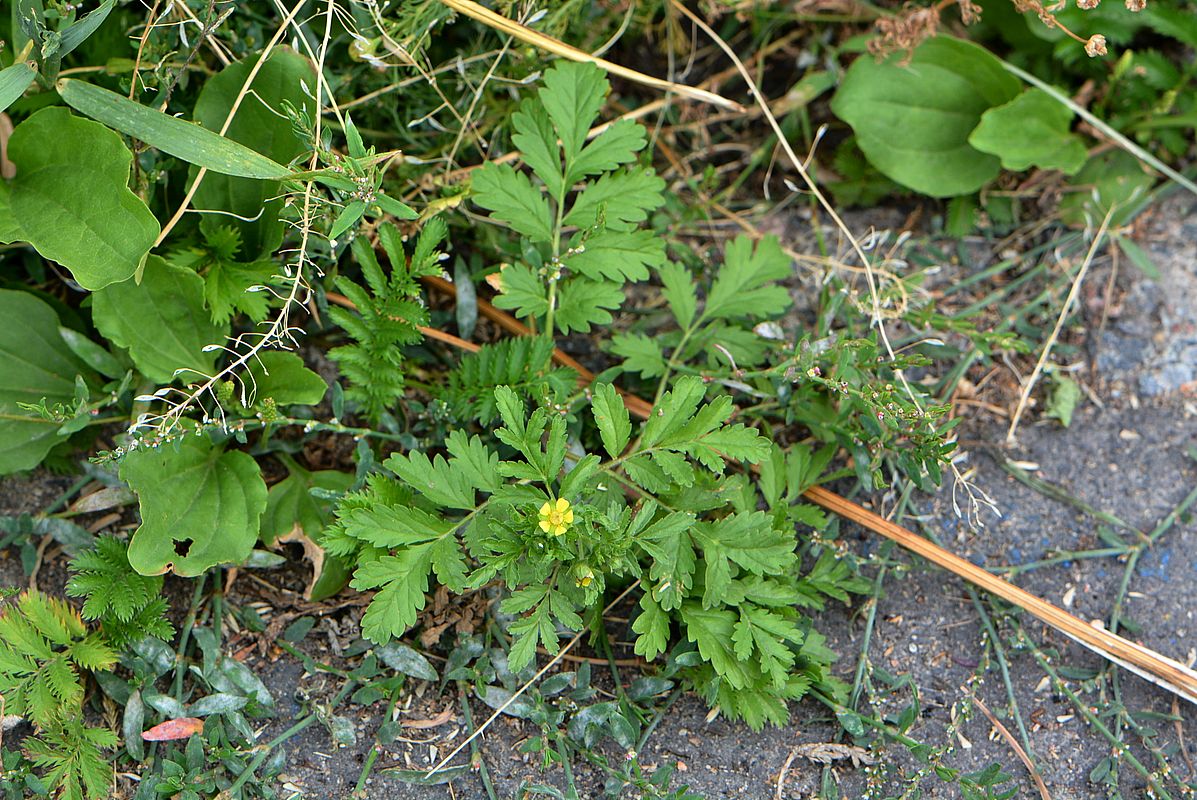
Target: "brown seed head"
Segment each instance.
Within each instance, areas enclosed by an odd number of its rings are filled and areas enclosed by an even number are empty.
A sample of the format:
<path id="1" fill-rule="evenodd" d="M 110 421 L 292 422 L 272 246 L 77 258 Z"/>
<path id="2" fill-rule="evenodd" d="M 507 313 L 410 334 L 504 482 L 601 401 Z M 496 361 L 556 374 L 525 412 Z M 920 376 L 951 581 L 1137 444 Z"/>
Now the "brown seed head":
<path id="1" fill-rule="evenodd" d="M 1103 56 L 1107 54 L 1106 40 L 1104 36 L 1100 34 L 1095 34 L 1085 43 L 1085 52 L 1091 57 Z"/>

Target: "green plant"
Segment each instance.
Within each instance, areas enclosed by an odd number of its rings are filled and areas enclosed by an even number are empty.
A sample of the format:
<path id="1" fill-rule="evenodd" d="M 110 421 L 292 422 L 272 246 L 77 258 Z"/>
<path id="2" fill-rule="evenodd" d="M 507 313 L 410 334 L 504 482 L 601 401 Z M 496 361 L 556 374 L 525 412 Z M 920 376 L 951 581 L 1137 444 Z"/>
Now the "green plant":
<path id="1" fill-rule="evenodd" d="M 86 598 L 82 611 L 84 618 L 99 622 L 104 638 L 113 648 L 122 649 L 144 636 L 167 640 L 173 638 L 174 628 L 166 617 L 167 603 L 161 596 L 162 576 L 144 576 L 133 570 L 129 563 L 126 545 L 114 536 L 100 536 L 94 549 L 82 552 L 71 563 L 72 576 L 65 589 L 69 596 Z"/>
<path id="2" fill-rule="evenodd" d="M 499 579 L 510 592 L 500 610 L 520 617 L 510 625 L 512 670 L 529 665 L 539 645 L 554 654 L 560 647 L 558 629 L 582 631 L 585 613 L 612 583 L 639 581 L 643 589 L 635 650 L 651 660 L 668 650 L 672 625 L 696 646 L 707 663 L 695 673 L 709 700 L 755 726 L 785 719 L 784 699 L 801 696 L 813 682 L 832 692 L 835 684 L 825 670 L 831 656 L 808 622 L 788 608 L 808 591 L 812 603 L 823 594 L 857 586 L 847 573 L 827 581 L 796 579 L 796 543 L 790 516 L 752 511 L 744 478 L 725 474 L 729 459 L 754 463 L 765 459 L 770 450 L 754 429 L 726 423 L 733 409 L 729 397 L 703 405 L 704 383 L 696 378 L 682 378 L 663 399 L 635 439 L 624 403 L 609 385 L 594 386 L 591 414 L 606 456 L 567 451 L 566 418 L 541 406 L 529 416 L 524 402 L 505 385 L 494 392 L 503 425 L 495 436 L 517 456 L 503 458 L 478 438 L 455 432 L 447 441 L 448 459 L 415 451 L 387 459 L 391 499 L 356 501 L 339 512 L 339 533 L 365 545 L 352 586 L 378 590 L 363 620 L 363 634 L 379 643 L 403 634 L 416 623 L 431 574 L 455 592 Z M 800 489 L 801 467 L 787 498 Z M 816 566 L 815 575 L 828 575 L 825 562 Z"/>
<path id="3" fill-rule="evenodd" d="M 592 326 L 611 323 L 610 311 L 622 305 L 624 284 L 649 278 L 648 268 L 664 263 L 663 242 L 640 225 L 662 202 L 663 181 L 646 168 L 629 166 L 647 143 L 643 127 L 631 120 L 618 121 L 587 143 L 587 136 L 610 88 L 602 72 L 591 64 L 563 62 L 547 70 L 536 100 L 525 100 L 512 118 L 512 142 L 521 149 L 521 157 L 539 180 L 538 186 L 508 164 L 486 163 L 472 179 L 473 200 L 523 237 L 517 261 L 503 265 L 499 274 L 500 294 L 494 303 L 529 319 L 534 330 L 541 328 L 551 337 L 555 332 L 590 331 Z"/>
<path id="4" fill-rule="evenodd" d="M 83 718 L 83 672 L 108 670 L 117 662 L 117 655 L 99 633 L 88 631 L 79 615 L 67 603 L 34 591 L 27 591 L 0 616 L 0 695 L 5 698 L 5 713 L 29 718 L 39 732 L 25 744 L 34 764 L 44 769 L 42 780 L 68 800 L 95 800 L 107 796 L 111 772 L 100 750 L 117 744 L 116 734 L 106 729 L 87 725 Z"/>
<path id="5" fill-rule="evenodd" d="M 360 404 L 362 412 L 376 425 L 392 408 L 404 390 L 404 347 L 423 340 L 419 327 L 428 324 L 428 313 L 421 299 L 420 278 L 441 273 L 439 247 L 448 232 L 445 223 L 433 218 L 421 231 L 409 262 L 404 252 L 399 231 L 390 223 L 379 229 L 379 241 L 391 264 L 390 275 L 384 274 L 370 243 L 364 238 L 355 239 L 352 246 L 353 254 L 370 291 L 343 276 L 335 278 L 335 284 L 356 307 L 357 315 L 340 308 L 330 308 L 330 317 L 353 338 L 353 343 L 333 348 L 328 354 L 339 366 L 349 385 L 345 397 Z"/>

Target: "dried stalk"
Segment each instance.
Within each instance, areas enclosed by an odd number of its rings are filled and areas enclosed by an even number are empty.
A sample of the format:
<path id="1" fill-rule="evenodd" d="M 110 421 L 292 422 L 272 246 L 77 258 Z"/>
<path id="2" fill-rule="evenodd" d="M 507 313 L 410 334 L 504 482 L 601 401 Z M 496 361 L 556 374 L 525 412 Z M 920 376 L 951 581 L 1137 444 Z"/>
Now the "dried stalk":
<path id="1" fill-rule="evenodd" d="M 743 106 L 715 93 L 651 76 L 597 57 L 498 14 L 470 0 L 440 0 L 443 4 L 496 30 L 551 53 L 575 61 L 592 63 L 610 73 L 643 85 L 670 92 L 682 97 L 708 103 L 732 110 L 743 111 Z"/>

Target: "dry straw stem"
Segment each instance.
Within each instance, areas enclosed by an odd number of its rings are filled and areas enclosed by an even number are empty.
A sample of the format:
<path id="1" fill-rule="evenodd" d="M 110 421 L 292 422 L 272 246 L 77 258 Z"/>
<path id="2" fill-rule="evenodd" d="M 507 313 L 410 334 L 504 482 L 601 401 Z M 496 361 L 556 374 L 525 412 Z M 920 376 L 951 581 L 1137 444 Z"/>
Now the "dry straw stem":
<path id="1" fill-rule="evenodd" d="M 575 61 L 592 63 L 610 73 L 641 84 L 673 93 L 679 96 L 739 111 L 745 110 L 740 104 L 712 92 L 654 77 L 594 56 L 581 50 L 500 15 L 470 0 L 440 0 L 443 4 L 496 30 L 561 57 Z"/>
<path id="2" fill-rule="evenodd" d="M 813 487 L 805 493 L 806 498 L 823 507 L 894 541 L 899 545 L 1018 607 L 1105 658 L 1197 705 L 1197 673 L 1180 663 L 1097 626 L 1088 624 L 1060 608 L 988 572 L 900 526 L 821 487 Z"/>
<path id="3" fill-rule="evenodd" d="M 267 61 L 271 52 L 281 39 L 301 8 L 306 4 L 307 0 L 299 0 L 277 29 L 246 78 L 219 132 L 222 137 L 226 134 L 242 102 L 249 92 L 252 84 L 261 69 Z M 178 209 L 161 231 L 154 245 L 156 247 L 162 244 L 190 206 L 193 197 L 208 172 L 206 168 L 200 167 L 193 182 Z"/>
<path id="4" fill-rule="evenodd" d="M 1100 226 L 1073 282 L 1068 295 L 1061 309 L 1054 327 L 1044 345 L 1043 349 L 1031 375 L 1024 385 L 1006 436 L 1007 445 L 1013 443 L 1018 425 L 1031 393 L 1061 332 L 1063 326 L 1075 302 L 1084 279 L 1099 247 L 1103 241 L 1111 218 L 1118 206 L 1113 203 Z"/>
<path id="5" fill-rule="evenodd" d="M 970 699 L 988 720 L 1016 754 L 1027 770 L 1040 795 L 1041 800 L 1053 800 L 1038 770 L 1027 753 L 1010 731 L 975 694 L 970 694 Z"/>

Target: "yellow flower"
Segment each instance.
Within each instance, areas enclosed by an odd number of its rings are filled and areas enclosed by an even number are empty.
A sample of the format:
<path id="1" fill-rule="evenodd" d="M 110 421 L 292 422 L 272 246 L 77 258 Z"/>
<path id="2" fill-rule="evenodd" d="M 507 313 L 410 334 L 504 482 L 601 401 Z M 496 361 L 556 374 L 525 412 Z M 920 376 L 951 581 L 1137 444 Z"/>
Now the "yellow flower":
<path id="1" fill-rule="evenodd" d="M 564 498 L 558 498 L 555 503 L 551 501 L 544 503 L 539 512 L 539 526 L 542 531 L 558 536 L 564 533 L 574 521 L 574 513 L 570 506 L 569 501 Z"/>
<path id="2" fill-rule="evenodd" d="M 576 585 L 582 588 L 586 588 L 590 586 L 594 579 L 594 574 L 589 566 L 584 564 L 576 567 L 574 571 L 576 576 Z"/>

